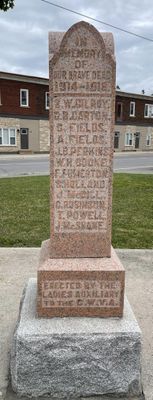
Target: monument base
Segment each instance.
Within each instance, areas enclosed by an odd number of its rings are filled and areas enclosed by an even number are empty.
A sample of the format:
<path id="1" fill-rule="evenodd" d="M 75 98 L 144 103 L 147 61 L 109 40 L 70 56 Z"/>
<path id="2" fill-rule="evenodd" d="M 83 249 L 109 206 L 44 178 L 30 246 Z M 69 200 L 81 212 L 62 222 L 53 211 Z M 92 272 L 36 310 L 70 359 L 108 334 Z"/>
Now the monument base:
<path id="1" fill-rule="evenodd" d="M 50 319 L 38 318 L 36 315 L 36 307 L 37 287 L 35 279 L 31 279 L 28 284 L 22 302 L 19 319 L 13 341 L 11 360 L 11 367 L 12 385 L 13 389 L 18 395 L 35 397 L 49 395 L 51 400 L 60 400 L 107 399 L 117 397 L 127 399 L 142 399 L 141 372 L 140 358 L 141 346 L 141 333 L 137 323 L 127 300 L 125 301 L 124 314 L 123 318 L 112 318 L 108 319 L 96 318 L 54 318 Z"/>
<path id="2" fill-rule="evenodd" d="M 68 316 L 97 317 L 122 317 L 123 313 L 124 297 L 124 291 L 125 271 L 114 249 L 111 247 L 111 257 L 97 258 L 75 258 L 59 259 L 51 258 L 50 253 L 50 239 L 42 243 L 40 254 L 40 259 L 38 271 L 38 278 L 37 280 L 38 286 L 37 309 L 39 317 L 63 317 Z"/>

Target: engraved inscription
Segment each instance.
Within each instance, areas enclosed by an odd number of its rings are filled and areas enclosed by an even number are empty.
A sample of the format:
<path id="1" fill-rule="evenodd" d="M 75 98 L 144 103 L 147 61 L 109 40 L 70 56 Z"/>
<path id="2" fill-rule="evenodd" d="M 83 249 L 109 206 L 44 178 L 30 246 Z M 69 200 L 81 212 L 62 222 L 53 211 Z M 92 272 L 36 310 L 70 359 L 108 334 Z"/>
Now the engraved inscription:
<path id="1" fill-rule="evenodd" d="M 120 281 L 88 280 L 69 280 L 47 281 L 47 280 L 42 282 L 42 307 L 50 308 L 67 307 L 92 307 L 90 308 L 97 307 L 111 308 L 120 307 L 121 285 Z"/>
<path id="2" fill-rule="evenodd" d="M 107 218 L 109 174 L 109 158 L 110 142 L 107 134 L 106 117 L 103 112 L 110 114 L 110 100 L 105 100 L 105 112 L 101 110 L 102 100 L 98 98 L 90 99 L 68 97 L 65 99 L 61 98 L 55 100 L 53 107 L 54 113 L 54 121 L 56 132 L 54 139 L 54 149 L 55 153 L 54 166 L 54 193 L 55 209 L 54 228 L 55 232 L 85 231 L 83 232 L 105 231 L 107 227 Z"/>
<path id="3" fill-rule="evenodd" d="M 54 233 L 69 233 L 82 232 L 86 233 L 103 232 L 107 232 L 107 224 L 109 203 L 110 171 L 111 134 L 112 114 L 112 102 L 111 98 L 112 84 L 112 69 L 106 61 L 106 57 L 105 50 L 95 43 L 94 48 L 91 47 L 90 37 L 84 39 L 79 34 L 70 42 L 70 48 L 65 47 L 61 48 L 59 60 L 53 68 L 52 77 L 52 105 L 54 160 L 53 164 L 54 174 Z"/>

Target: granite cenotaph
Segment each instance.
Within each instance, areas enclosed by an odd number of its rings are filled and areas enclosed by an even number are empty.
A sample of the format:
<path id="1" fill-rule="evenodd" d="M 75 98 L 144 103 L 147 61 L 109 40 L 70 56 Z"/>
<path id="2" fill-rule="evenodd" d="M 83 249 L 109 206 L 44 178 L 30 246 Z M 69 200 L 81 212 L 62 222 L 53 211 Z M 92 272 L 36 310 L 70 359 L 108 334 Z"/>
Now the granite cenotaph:
<path id="1" fill-rule="evenodd" d="M 123 315 L 124 290 L 124 270 L 115 252 L 111 246 L 112 206 L 112 178 L 115 84 L 115 64 L 113 38 L 111 33 L 101 35 L 89 24 L 83 22 L 72 27 L 64 36 L 58 50 L 57 46 L 61 37 L 51 33 L 49 37 L 50 51 L 55 51 L 53 57 L 50 56 L 50 121 L 51 143 L 51 172 L 50 239 L 42 244 L 38 277 L 38 315 L 46 317 L 61 316 L 96 316 L 107 317 Z"/>
<path id="2" fill-rule="evenodd" d="M 100 33 L 91 25 L 83 21 L 72 26 L 65 34 L 61 32 L 51 32 L 49 36 L 50 60 L 50 127 L 51 147 L 50 239 L 42 243 L 37 279 L 31 279 L 24 292 L 17 325 L 13 339 L 11 358 L 11 368 L 12 387 L 19 396 L 37 397 L 48 395 L 51 400 L 103 400 L 117 398 L 138 400 L 143 399 L 141 379 L 141 332 L 124 293 L 125 271 L 111 244 L 112 208 L 112 173 L 115 87 L 115 63 L 113 37 L 110 33 Z"/>

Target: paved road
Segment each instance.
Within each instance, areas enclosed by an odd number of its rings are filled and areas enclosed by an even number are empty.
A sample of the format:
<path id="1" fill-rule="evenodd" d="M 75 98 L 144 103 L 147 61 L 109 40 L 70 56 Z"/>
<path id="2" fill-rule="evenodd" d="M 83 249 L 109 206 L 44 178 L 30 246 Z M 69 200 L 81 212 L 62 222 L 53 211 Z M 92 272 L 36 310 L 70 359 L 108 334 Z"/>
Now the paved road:
<path id="1" fill-rule="evenodd" d="M 44 154 L 42 155 L 25 155 L 27 156 L 19 155 L 0 155 L 0 177 L 24 176 L 25 175 L 49 175 L 49 155 Z M 144 152 L 140 153 L 114 153 L 114 172 L 119 172 L 142 173 L 153 174 L 153 152 L 149 152 L 147 153 Z"/>
<path id="2" fill-rule="evenodd" d="M 142 152 L 140 153 L 128 153 L 130 154 L 124 153 L 115 153 L 114 158 L 114 172 L 138 173 L 142 173 L 153 174 L 153 152 Z"/>
<path id="3" fill-rule="evenodd" d="M 11 177 L 16 176 L 37 175 L 48 175 L 49 173 L 49 156 L 48 154 L 44 154 L 42 155 L 25 155 L 27 156 L 16 155 L 12 156 L 8 155 L 4 156 L 5 155 L 0 155 L 0 177 Z"/>

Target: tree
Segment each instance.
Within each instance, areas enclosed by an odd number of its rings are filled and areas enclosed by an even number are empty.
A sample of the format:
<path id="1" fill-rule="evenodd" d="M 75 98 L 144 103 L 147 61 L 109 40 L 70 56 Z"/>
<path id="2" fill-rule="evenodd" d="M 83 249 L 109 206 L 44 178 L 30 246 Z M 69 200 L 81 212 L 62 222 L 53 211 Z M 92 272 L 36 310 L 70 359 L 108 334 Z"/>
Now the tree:
<path id="1" fill-rule="evenodd" d="M 7 11 L 10 9 L 12 9 L 14 6 L 14 0 L 0 0 L 0 10 Z"/>

